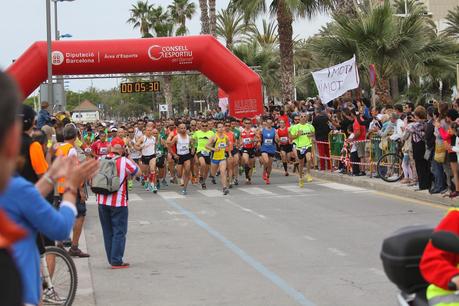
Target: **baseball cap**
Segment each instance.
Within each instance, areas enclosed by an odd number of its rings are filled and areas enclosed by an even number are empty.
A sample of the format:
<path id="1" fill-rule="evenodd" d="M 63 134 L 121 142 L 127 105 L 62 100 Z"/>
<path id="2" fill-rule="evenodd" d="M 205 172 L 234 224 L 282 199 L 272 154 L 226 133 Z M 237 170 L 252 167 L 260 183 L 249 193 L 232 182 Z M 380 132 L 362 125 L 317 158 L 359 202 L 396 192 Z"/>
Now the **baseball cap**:
<path id="1" fill-rule="evenodd" d="M 30 129 L 33 125 L 35 117 L 36 117 L 36 113 L 32 107 L 28 105 L 24 104 L 22 106 L 22 112 L 23 126 L 23 130 L 26 131 Z"/>
<path id="2" fill-rule="evenodd" d="M 118 146 L 124 147 L 125 145 L 124 141 L 119 137 L 114 137 L 111 142 L 111 146 L 113 147 Z"/>
<path id="3" fill-rule="evenodd" d="M 110 130 L 110 132 L 117 132 L 118 131 L 116 127 L 111 127 Z"/>

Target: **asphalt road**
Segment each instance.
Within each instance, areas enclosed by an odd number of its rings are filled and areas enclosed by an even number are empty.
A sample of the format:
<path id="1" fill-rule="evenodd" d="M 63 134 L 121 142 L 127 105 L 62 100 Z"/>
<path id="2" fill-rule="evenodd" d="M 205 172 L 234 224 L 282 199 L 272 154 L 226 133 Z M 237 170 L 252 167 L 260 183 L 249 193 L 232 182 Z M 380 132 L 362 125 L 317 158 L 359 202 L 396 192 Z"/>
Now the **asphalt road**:
<path id="1" fill-rule="evenodd" d="M 204 192 L 192 185 L 186 197 L 179 195 L 179 186 L 171 186 L 155 195 L 136 187 L 131 194 L 129 217 L 129 228 L 125 260 L 132 264 L 127 270 L 110 270 L 106 260 L 96 205 L 90 201 L 85 229 L 88 249 L 91 255 L 89 262 L 97 305 L 187 305 L 242 305 L 247 306 L 328 305 L 395 305 L 396 288 L 385 278 L 379 258 L 382 239 L 402 226 L 417 224 L 437 224 L 445 212 L 445 208 L 351 186 L 316 180 L 301 190 L 296 185 L 296 178 L 274 175 L 269 186 L 263 184 L 258 171 L 253 185 L 235 187 L 227 197 L 213 186 Z"/>

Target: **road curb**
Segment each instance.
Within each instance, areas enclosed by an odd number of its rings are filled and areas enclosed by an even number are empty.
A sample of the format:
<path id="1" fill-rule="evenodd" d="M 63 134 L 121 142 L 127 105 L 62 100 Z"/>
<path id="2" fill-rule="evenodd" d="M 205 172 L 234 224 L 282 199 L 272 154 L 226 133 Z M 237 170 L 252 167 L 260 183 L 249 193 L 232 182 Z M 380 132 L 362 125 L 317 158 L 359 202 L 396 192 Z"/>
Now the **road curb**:
<path id="1" fill-rule="evenodd" d="M 74 303 L 74 305 L 83 306 L 95 306 L 96 304 L 94 288 L 92 277 L 92 273 L 89 260 L 91 258 L 77 258 L 73 257 L 77 269 L 78 279 L 78 286 Z M 79 246 L 83 251 L 87 251 L 86 237 L 84 229 L 83 229 L 80 237 Z"/>
<path id="2" fill-rule="evenodd" d="M 454 206 L 459 206 L 459 200 L 457 199 L 452 200 L 448 198 L 445 198 L 441 195 L 437 194 L 433 195 L 426 191 L 414 191 L 414 189 L 401 184 L 402 183 L 388 183 L 376 178 L 371 178 L 367 176 L 361 177 L 356 177 L 345 174 L 334 173 L 322 171 L 314 170 L 310 172 L 315 178 L 356 186 L 390 194 L 417 200 L 429 202 L 435 204 L 439 204 L 451 207 Z"/>

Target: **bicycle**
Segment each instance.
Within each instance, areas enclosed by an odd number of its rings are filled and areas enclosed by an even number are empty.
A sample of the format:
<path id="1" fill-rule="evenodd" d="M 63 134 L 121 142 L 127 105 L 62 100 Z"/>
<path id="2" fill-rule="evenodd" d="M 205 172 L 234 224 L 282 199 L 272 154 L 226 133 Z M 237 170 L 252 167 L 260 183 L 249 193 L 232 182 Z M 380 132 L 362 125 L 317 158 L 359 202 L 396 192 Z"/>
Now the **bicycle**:
<path id="1" fill-rule="evenodd" d="M 73 260 L 66 250 L 62 248 L 53 246 L 49 246 L 45 248 L 45 252 L 41 257 L 41 271 L 43 283 L 43 305 L 61 305 L 68 306 L 72 305 L 75 298 L 78 282 L 77 271 Z M 54 268 L 52 272 L 48 267 L 48 260 L 54 261 Z"/>
<path id="2" fill-rule="evenodd" d="M 377 163 L 377 172 L 380 178 L 385 181 L 390 183 L 398 181 L 402 179 L 403 175 L 402 162 L 403 164 L 403 156 L 400 151 L 397 143 L 396 145 L 395 152 L 390 152 L 385 154 L 380 157 Z"/>

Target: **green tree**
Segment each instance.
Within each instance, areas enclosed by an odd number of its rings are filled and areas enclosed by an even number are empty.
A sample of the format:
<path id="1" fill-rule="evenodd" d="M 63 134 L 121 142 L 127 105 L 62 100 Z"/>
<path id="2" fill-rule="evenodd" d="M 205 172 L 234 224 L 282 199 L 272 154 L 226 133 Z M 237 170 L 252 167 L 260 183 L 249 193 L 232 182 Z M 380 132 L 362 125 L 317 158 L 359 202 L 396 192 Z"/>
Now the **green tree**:
<path id="1" fill-rule="evenodd" d="M 199 4 L 201 13 L 200 19 L 201 23 L 201 34 L 210 34 L 210 24 L 209 19 L 208 4 L 207 0 L 199 0 Z"/>
<path id="2" fill-rule="evenodd" d="M 137 4 L 133 4 L 130 10 L 131 16 L 127 21 L 127 23 L 132 24 L 134 29 L 139 28 L 142 37 L 144 38 L 153 36 L 149 33 L 150 25 L 148 20 L 151 10 L 154 7 L 148 3 L 148 1 L 142 2 L 144 1 L 138 1 Z"/>
<path id="3" fill-rule="evenodd" d="M 217 29 L 216 27 L 217 36 L 223 38 L 226 43 L 226 47 L 231 50 L 232 50 L 234 44 L 242 43 L 242 39 L 252 28 L 256 28 L 253 24 L 245 22 L 243 14 L 236 10 L 232 7 L 228 5 L 228 8 L 220 10 L 217 16 Z"/>
<path id="4" fill-rule="evenodd" d="M 447 26 L 443 32 L 446 36 L 453 37 L 457 39 L 459 38 L 459 5 L 452 10 L 449 11 L 446 17 L 446 21 Z"/>
<path id="5" fill-rule="evenodd" d="M 284 101 L 293 99 L 294 91 L 294 81 L 293 74 L 294 70 L 293 59 L 293 24 L 294 17 L 310 17 L 319 12 L 322 12 L 333 7 L 333 0 L 270 0 L 268 5 L 265 0 L 233 0 L 233 5 L 243 12 L 244 12 L 247 19 L 252 19 L 268 11 L 268 6 L 271 13 L 276 15 L 278 27 L 280 50 L 282 98 Z"/>
<path id="6" fill-rule="evenodd" d="M 182 36 L 187 34 L 188 30 L 186 26 L 186 20 L 191 19 L 194 15 L 196 11 L 196 6 L 192 1 L 190 4 L 189 0 L 173 0 L 172 4 L 168 6 L 169 11 L 171 16 L 175 23 L 178 27 L 175 34 L 178 36 Z"/>
<path id="7" fill-rule="evenodd" d="M 250 39 L 255 41 L 263 47 L 268 47 L 277 48 L 279 44 L 279 40 L 278 29 L 276 22 L 272 20 L 270 21 L 263 19 L 262 22 L 262 27 L 261 31 L 258 27 L 251 27 Z"/>

